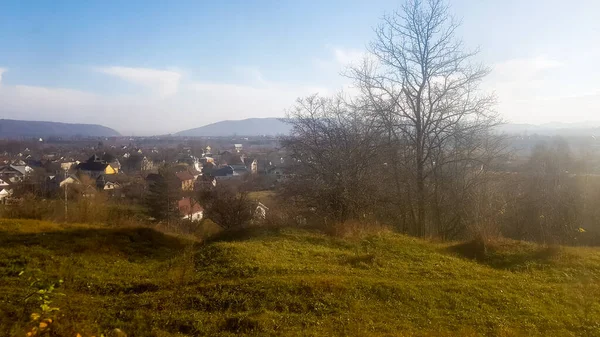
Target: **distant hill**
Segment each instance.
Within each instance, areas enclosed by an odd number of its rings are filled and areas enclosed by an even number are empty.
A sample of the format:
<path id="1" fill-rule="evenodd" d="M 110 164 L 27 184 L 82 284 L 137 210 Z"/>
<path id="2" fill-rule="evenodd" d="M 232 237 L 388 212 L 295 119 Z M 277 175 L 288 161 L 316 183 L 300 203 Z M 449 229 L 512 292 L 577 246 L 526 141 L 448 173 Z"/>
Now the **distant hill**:
<path id="1" fill-rule="evenodd" d="M 217 122 L 200 127 L 179 132 L 174 135 L 191 137 L 200 136 L 214 137 L 235 135 L 240 136 L 252 136 L 289 134 L 291 130 L 291 126 L 283 121 L 279 118 L 251 118 L 242 120 L 230 120 Z M 495 128 L 498 132 L 515 135 L 534 134 L 549 136 L 563 136 L 567 137 L 580 136 L 600 136 L 600 122 L 591 122 L 569 123 L 564 123 L 556 122 L 541 124 L 523 124 L 509 123 L 501 125 Z"/>
<path id="2" fill-rule="evenodd" d="M 93 124 L 77 124 L 53 122 L 0 119 L 0 138 L 38 137 L 58 136 L 63 137 L 79 136 L 86 137 L 103 137 L 120 136 L 119 132 L 113 129 L 101 125 Z"/>
<path id="3" fill-rule="evenodd" d="M 174 135 L 181 136 L 191 137 L 202 136 L 208 137 L 229 136 L 235 135 L 242 136 L 251 136 L 272 135 L 290 134 L 291 126 L 278 118 L 249 118 L 251 119 L 237 120 L 229 120 L 217 122 L 200 127 L 179 132 Z"/>
<path id="4" fill-rule="evenodd" d="M 523 135 L 531 135 L 535 134 L 547 136 L 579 137 L 596 136 L 600 136 L 600 122 L 588 121 L 590 122 L 566 123 L 554 122 L 535 125 L 537 124 L 517 124 L 509 123 L 501 125 L 496 128 L 500 133 Z"/>

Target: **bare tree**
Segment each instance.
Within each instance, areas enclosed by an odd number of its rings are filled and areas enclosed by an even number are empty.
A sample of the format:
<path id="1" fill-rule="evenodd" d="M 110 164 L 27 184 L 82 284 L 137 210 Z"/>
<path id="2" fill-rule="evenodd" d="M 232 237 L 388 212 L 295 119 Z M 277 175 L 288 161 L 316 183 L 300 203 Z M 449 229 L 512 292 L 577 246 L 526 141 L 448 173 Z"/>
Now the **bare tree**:
<path id="1" fill-rule="evenodd" d="M 225 230 L 244 226 L 248 224 L 254 219 L 256 206 L 254 202 L 249 199 L 247 192 L 243 190 L 239 191 L 231 186 L 218 185 L 218 187 L 208 190 L 204 190 L 199 193 L 198 200 L 204 205 L 204 216 L 217 224 Z"/>
<path id="2" fill-rule="evenodd" d="M 390 144 L 394 144 L 396 159 L 392 164 L 407 174 L 398 185 L 398 191 L 403 199 L 411 201 L 409 216 L 411 225 L 408 231 L 416 235 L 425 235 L 427 230 L 427 207 L 434 189 L 433 173 L 456 161 L 471 162 L 472 168 L 483 150 L 480 142 L 460 142 L 468 135 L 489 136 L 491 128 L 498 123 L 497 115 L 490 110 L 495 100 L 493 96 L 481 93 L 477 88 L 489 69 L 471 62 L 477 51 L 465 51 L 462 42 L 456 38 L 456 31 L 459 25 L 449 14 L 449 9 L 443 0 L 409 0 L 398 12 L 385 16 L 383 22 L 376 30 L 376 39 L 370 46 L 370 55 L 361 66 L 351 68 L 348 75 L 354 79 L 362 95 L 360 100 L 366 100 L 365 111 L 385 127 Z M 463 148 L 469 144 L 471 149 Z"/>
<path id="3" fill-rule="evenodd" d="M 376 191 L 372 183 L 373 175 L 373 165 L 378 163 L 374 158 L 379 149 L 379 132 L 366 120 L 361 110 L 347 103 L 340 94 L 336 97 L 328 98 L 315 95 L 299 99 L 296 106 L 288 114 L 288 122 L 293 126 L 291 136 L 282 138 L 283 148 L 289 153 L 293 161 L 292 168 L 293 174 L 284 185 L 283 191 L 285 197 L 305 208 L 312 209 L 326 219 L 339 222 L 354 218 L 364 217 L 372 208 Z"/>

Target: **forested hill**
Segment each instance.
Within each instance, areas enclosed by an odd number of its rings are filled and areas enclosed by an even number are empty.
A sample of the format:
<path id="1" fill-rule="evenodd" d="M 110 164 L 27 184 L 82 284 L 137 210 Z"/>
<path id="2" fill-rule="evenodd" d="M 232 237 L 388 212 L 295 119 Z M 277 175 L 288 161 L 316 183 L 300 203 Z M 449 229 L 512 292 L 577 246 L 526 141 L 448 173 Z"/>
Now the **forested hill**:
<path id="1" fill-rule="evenodd" d="M 202 136 L 207 137 L 230 136 L 234 135 L 243 136 L 255 136 L 270 135 L 272 136 L 285 134 L 289 134 L 292 127 L 280 118 L 249 118 L 251 119 L 237 120 L 229 120 L 221 121 L 196 128 L 182 131 L 175 134 L 179 136 L 198 137 Z"/>
<path id="2" fill-rule="evenodd" d="M 42 137 L 54 136 L 69 137 L 73 136 L 92 137 L 103 137 L 120 136 L 119 132 L 105 126 L 94 124 L 77 124 L 41 121 L 31 121 L 4 119 L 0 119 L 0 138 Z"/>

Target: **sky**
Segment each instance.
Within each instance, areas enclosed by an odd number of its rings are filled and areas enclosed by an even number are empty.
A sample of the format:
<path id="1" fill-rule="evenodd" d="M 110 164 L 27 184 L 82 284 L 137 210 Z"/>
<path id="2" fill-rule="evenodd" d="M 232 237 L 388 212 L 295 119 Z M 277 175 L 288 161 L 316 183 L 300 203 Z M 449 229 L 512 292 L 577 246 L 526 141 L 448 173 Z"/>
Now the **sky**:
<path id="1" fill-rule="evenodd" d="M 147 135 L 172 133 L 222 120 L 283 116 L 299 97 L 315 93 L 330 95 L 352 84 L 340 74 L 347 66 L 361 59 L 383 15 L 398 9 L 402 1 L 381 0 L 257 1 L 243 0 L 205 1 L 98 1 L 2 0 L 0 4 L 0 118 L 100 124 L 114 128 L 125 135 Z M 492 67 L 492 71 L 482 84 L 483 89 L 496 94 L 498 102 L 496 109 L 507 122 L 526 123 L 600 121 L 600 19 L 600 0 L 449 0 L 452 14 L 463 23 L 457 34 L 468 48 L 480 48 L 476 61 Z"/>

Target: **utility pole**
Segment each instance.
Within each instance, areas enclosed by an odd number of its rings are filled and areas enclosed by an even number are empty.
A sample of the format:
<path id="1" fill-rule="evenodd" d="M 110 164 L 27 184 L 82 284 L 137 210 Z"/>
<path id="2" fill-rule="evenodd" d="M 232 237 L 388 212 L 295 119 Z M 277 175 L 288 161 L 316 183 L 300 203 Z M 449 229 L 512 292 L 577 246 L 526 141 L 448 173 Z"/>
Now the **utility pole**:
<path id="1" fill-rule="evenodd" d="M 67 170 L 65 170 L 65 175 L 64 194 L 64 210 L 65 214 L 64 215 L 64 220 L 66 224 L 68 217 L 68 196 L 67 189 L 69 184 L 66 182 L 67 176 Z"/>

